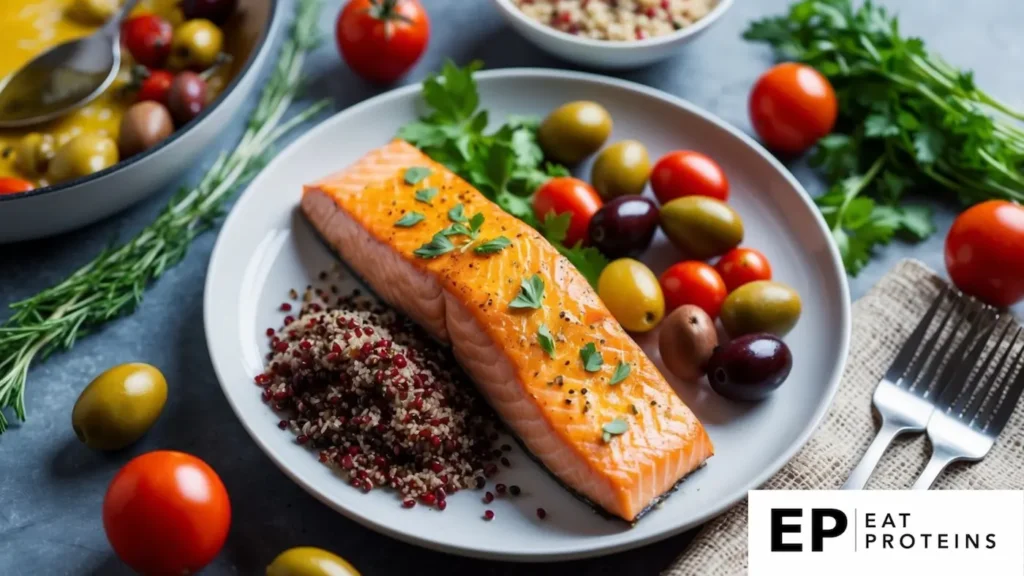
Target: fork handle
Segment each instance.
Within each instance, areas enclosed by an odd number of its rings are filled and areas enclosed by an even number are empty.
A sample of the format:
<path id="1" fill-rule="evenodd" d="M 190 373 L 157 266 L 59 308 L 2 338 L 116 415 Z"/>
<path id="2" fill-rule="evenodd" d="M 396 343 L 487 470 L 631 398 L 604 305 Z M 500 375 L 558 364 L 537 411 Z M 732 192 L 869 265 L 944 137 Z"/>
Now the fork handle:
<path id="1" fill-rule="evenodd" d="M 863 489 L 878 463 L 894 439 L 909 428 L 896 424 L 884 418 L 880 429 L 857 465 L 850 474 L 847 480 L 840 489 L 847 490 L 859 490 Z"/>
<path id="2" fill-rule="evenodd" d="M 948 465 L 957 460 L 955 456 L 947 451 L 933 448 L 931 457 L 927 465 L 913 485 L 911 489 L 918 490 L 929 490 L 935 481 Z"/>

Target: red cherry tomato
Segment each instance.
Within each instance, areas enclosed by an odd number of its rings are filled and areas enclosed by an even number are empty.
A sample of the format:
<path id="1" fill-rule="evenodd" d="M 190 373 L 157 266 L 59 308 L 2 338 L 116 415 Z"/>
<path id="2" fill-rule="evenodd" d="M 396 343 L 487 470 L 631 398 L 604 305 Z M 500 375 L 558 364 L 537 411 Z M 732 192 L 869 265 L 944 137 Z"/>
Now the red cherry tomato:
<path id="1" fill-rule="evenodd" d="M 136 97 L 137 101 L 154 101 L 162 104 L 167 105 L 168 101 L 168 93 L 175 76 L 169 71 L 156 69 L 158 70 L 148 70 L 146 77 L 142 79 L 139 85 L 139 89 Z"/>
<path id="2" fill-rule="evenodd" d="M 762 280 L 769 280 L 773 277 L 771 267 L 767 258 L 756 249 L 742 247 L 731 250 L 720 258 L 715 267 L 730 293 L 739 287 L 750 282 Z"/>
<path id="3" fill-rule="evenodd" d="M 351 0 L 345 5 L 336 22 L 336 40 L 340 53 L 349 66 L 362 77 L 377 82 L 391 82 L 400 77 L 416 63 L 426 48 L 429 37 L 429 20 L 420 0 Z"/>
<path id="4" fill-rule="evenodd" d="M 694 305 L 703 309 L 712 319 L 717 318 L 722 305 L 728 294 L 725 283 L 713 267 L 703 262 L 697 261 L 685 261 L 676 264 L 667 269 L 659 279 L 665 299 L 666 307 L 666 313 L 686 304 Z"/>
<path id="5" fill-rule="evenodd" d="M 162 66 L 170 53 L 173 30 L 171 25 L 167 20 L 152 14 L 144 14 L 129 18 L 122 26 L 121 39 L 124 44 L 136 62 L 146 67 L 157 68 Z"/>
<path id="6" fill-rule="evenodd" d="M 776 151 L 793 154 L 802 153 L 814 145 L 818 140 L 831 132 L 837 118 L 837 102 L 833 88 L 826 78 L 810 66 L 794 63 L 782 63 L 770 69 L 759 79 L 752 90 L 749 102 L 749 112 L 754 128 L 767 147 Z"/>
<path id="7" fill-rule="evenodd" d="M 601 198 L 593 187 L 581 180 L 569 177 L 559 177 L 551 179 L 538 189 L 533 200 L 534 215 L 541 223 L 550 212 L 556 215 L 570 212 L 571 218 L 564 244 L 569 247 L 587 239 L 589 223 L 592 217 L 603 205 Z"/>
<path id="8" fill-rule="evenodd" d="M 1009 307 L 1024 299 L 1024 207 L 1007 201 L 993 200 L 975 205 L 961 214 L 954 222 L 947 237 L 945 247 L 945 261 L 949 275 L 958 288 L 994 306 Z"/>
<path id="9" fill-rule="evenodd" d="M 698 152 L 685 150 L 671 152 L 662 157 L 654 166 L 650 179 L 652 188 L 659 201 L 663 205 L 676 198 L 695 195 L 712 197 L 724 202 L 728 200 L 729 192 L 729 181 L 717 163 L 707 156 Z"/>
<path id="10" fill-rule="evenodd" d="M 13 177 L 0 177 L 0 195 L 7 194 L 12 194 L 29 191 L 34 189 L 34 185 L 29 181 Z"/>
<path id="11" fill-rule="evenodd" d="M 155 451 L 138 456 L 125 465 L 112 480 L 103 502 L 103 523 L 106 534 L 116 554 L 130 567 L 141 574 L 152 575 L 192 574 L 213 560 L 222 548 L 229 530 L 231 513 L 227 491 L 217 474 L 205 462 L 191 455 L 172 451 Z"/>

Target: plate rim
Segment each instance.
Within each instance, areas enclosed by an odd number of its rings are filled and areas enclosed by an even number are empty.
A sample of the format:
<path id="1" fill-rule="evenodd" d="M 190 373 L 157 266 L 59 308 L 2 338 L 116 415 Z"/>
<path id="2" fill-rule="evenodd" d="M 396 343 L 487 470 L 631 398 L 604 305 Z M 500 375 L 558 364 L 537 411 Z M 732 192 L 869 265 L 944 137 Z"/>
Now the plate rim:
<path id="1" fill-rule="evenodd" d="M 301 479 L 272 448 L 262 442 L 227 389 L 225 370 L 214 354 L 209 337 L 209 326 L 216 321 L 210 300 L 216 265 L 227 256 L 222 232 L 230 227 L 239 213 L 236 209 L 251 198 L 249 192 L 267 176 L 268 170 L 291 148 L 300 146 L 331 125 L 347 117 L 358 115 L 362 110 L 389 100 L 399 99 L 422 89 L 422 82 L 399 87 L 374 96 L 325 118 L 279 150 L 271 161 L 248 183 L 222 224 L 209 260 L 203 292 L 204 335 L 210 360 L 222 392 L 236 417 L 254 442 L 286 476 L 319 501 L 350 519 L 376 532 L 420 547 L 474 558 L 521 562 L 565 561 L 607 555 L 655 543 L 706 523 L 729 510 L 774 475 L 805 446 L 832 404 L 847 363 L 852 329 L 852 312 L 848 280 L 839 251 L 820 212 L 814 207 L 810 195 L 790 171 L 775 157 L 745 132 L 689 101 L 661 90 L 630 81 L 597 74 L 538 67 L 487 69 L 473 75 L 478 82 L 506 78 L 554 78 L 593 83 L 629 91 L 658 99 L 695 115 L 723 130 L 751 148 L 782 175 L 813 215 L 820 232 L 827 240 L 833 273 L 838 277 L 841 307 L 839 311 L 840 331 L 839 354 L 828 381 L 823 399 L 795 440 L 758 475 L 746 482 L 747 488 L 730 494 L 708 512 L 681 525 L 646 536 L 615 543 L 600 543 L 568 548 L 563 551 L 532 554 L 491 552 L 462 544 L 429 539 L 402 531 L 346 508 Z"/>

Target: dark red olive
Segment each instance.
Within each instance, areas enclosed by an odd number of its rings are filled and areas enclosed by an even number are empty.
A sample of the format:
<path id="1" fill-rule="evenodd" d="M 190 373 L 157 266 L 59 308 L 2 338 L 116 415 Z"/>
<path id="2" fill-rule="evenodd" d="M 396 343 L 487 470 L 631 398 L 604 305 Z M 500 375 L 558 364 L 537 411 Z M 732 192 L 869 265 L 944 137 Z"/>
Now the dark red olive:
<path id="1" fill-rule="evenodd" d="M 644 251 L 650 244 L 659 222 L 659 211 L 654 201 L 638 196 L 622 196 L 607 202 L 591 219 L 588 232 L 592 244 L 608 257 L 614 259 L 638 255 Z"/>
<path id="2" fill-rule="evenodd" d="M 173 80 L 168 92 L 168 108 L 177 125 L 181 126 L 196 117 L 206 107 L 207 93 L 207 83 L 197 73 L 185 71 L 178 74 Z"/>
<path id="3" fill-rule="evenodd" d="M 186 20 L 199 19 L 205 19 L 210 21 L 219 26 L 224 24 L 236 9 L 237 5 L 237 0 L 181 0 L 178 4 Z"/>
<path id="4" fill-rule="evenodd" d="M 787 345 L 775 335 L 761 333 L 743 336 L 715 349 L 708 363 L 707 374 L 712 388 L 721 395 L 732 400 L 749 401 L 759 400 L 768 396 L 786 380 L 792 368 L 792 355 Z"/>

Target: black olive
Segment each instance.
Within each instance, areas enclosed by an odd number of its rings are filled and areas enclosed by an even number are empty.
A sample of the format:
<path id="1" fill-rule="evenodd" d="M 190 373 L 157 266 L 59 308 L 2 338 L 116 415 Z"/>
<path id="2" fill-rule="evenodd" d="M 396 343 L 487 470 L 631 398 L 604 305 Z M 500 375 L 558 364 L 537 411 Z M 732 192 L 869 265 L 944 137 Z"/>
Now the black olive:
<path id="1" fill-rule="evenodd" d="M 623 196 L 614 199 L 605 204 L 591 219 L 588 231 L 591 243 L 607 256 L 614 259 L 631 256 L 636 256 L 643 252 L 650 244 L 659 222 L 659 212 L 657 206 L 652 200 L 638 196 Z"/>
<path id="2" fill-rule="evenodd" d="M 792 366 L 792 355 L 787 345 L 779 338 L 770 334 L 752 334 L 743 336 L 715 349 L 708 364 L 707 375 L 712 388 L 724 397 L 735 400 L 748 401 L 760 400 L 768 396 L 784 382 L 790 373 Z"/>

